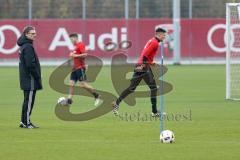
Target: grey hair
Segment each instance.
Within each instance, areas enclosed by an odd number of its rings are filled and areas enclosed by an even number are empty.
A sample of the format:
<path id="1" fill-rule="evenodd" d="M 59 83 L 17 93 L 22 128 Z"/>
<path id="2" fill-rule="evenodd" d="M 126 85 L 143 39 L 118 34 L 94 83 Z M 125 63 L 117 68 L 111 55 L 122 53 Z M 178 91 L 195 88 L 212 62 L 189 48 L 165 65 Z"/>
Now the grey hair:
<path id="1" fill-rule="evenodd" d="M 23 33 L 24 35 L 28 33 L 32 30 L 35 30 L 35 27 L 31 26 L 26 26 L 25 28 L 24 26 Z"/>

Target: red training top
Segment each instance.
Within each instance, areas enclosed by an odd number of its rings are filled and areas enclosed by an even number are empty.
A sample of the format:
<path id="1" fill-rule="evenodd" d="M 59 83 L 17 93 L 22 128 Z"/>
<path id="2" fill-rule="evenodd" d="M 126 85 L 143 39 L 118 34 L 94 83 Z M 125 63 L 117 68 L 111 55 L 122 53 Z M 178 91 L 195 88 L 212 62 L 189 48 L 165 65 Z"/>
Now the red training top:
<path id="1" fill-rule="evenodd" d="M 73 61 L 74 63 L 74 69 L 86 68 L 85 67 L 85 58 L 81 57 L 74 57 Z M 74 54 L 82 54 L 87 51 L 85 49 L 85 44 L 83 42 L 79 42 L 75 44 Z"/>
<path id="2" fill-rule="evenodd" d="M 143 60 L 145 56 L 146 57 L 147 63 L 150 64 L 154 63 L 153 60 L 153 59 L 156 54 L 159 47 L 159 43 L 157 39 L 155 37 L 151 39 L 150 39 L 145 46 L 138 60 L 138 64 L 143 64 Z"/>

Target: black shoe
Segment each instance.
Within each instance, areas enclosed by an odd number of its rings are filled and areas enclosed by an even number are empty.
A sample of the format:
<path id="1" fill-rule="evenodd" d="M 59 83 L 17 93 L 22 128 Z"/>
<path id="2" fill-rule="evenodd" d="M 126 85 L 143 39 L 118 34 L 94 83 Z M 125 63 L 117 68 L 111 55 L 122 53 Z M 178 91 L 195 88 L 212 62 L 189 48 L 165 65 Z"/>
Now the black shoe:
<path id="1" fill-rule="evenodd" d="M 119 115 L 118 110 L 119 110 L 119 106 L 120 105 L 116 104 L 115 100 L 113 103 L 112 101 L 113 113 L 116 117 L 117 116 Z"/>
<path id="2" fill-rule="evenodd" d="M 32 124 L 29 124 L 25 127 L 28 129 L 33 129 L 40 128 Z"/>
<path id="3" fill-rule="evenodd" d="M 155 112 L 152 112 L 151 115 L 153 117 L 160 117 L 162 113 L 162 116 L 165 116 L 166 114 L 166 112 L 160 113 L 162 112 L 157 111 L 158 112 L 153 113 Z"/>
<path id="4" fill-rule="evenodd" d="M 34 128 L 39 128 L 39 127 L 31 123 L 29 124 Z"/>
<path id="5" fill-rule="evenodd" d="M 67 105 L 71 105 L 73 103 L 72 99 L 68 98 L 67 101 Z"/>
<path id="6" fill-rule="evenodd" d="M 29 124 L 25 127 L 28 129 L 34 129 L 34 127 L 30 124 Z"/>
<path id="7" fill-rule="evenodd" d="M 159 117 L 160 115 L 161 114 L 157 112 L 155 113 L 152 112 L 151 115 L 153 117 Z"/>
<path id="8" fill-rule="evenodd" d="M 22 128 L 27 128 L 27 125 L 22 122 L 21 121 L 19 127 Z"/>

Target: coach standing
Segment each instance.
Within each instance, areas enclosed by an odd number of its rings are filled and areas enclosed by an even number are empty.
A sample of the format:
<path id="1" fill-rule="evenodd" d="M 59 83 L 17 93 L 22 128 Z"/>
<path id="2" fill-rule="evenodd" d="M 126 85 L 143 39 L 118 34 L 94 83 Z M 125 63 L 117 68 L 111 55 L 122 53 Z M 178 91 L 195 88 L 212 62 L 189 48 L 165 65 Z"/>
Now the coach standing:
<path id="1" fill-rule="evenodd" d="M 39 60 L 37 55 L 33 46 L 33 42 L 35 39 L 36 35 L 36 31 L 34 27 L 30 26 L 26 26 L 23 31 L 22 36 L 18 39 L 17 43 L 20 47 L 19 54 L 19 68 L 20 82 L 20 86 L 23 91 L 24 95 L 24 98 L 22 106 L 22 112 L 20 126 L 18 127 L 25 128 L 38 128 L 38 127 L 32 124 L 30 120 L 30 115 L 31 115 L 34 104 L 35 99 L 36 91 L 42 89 L 41 76 L 41 70 Z"/>

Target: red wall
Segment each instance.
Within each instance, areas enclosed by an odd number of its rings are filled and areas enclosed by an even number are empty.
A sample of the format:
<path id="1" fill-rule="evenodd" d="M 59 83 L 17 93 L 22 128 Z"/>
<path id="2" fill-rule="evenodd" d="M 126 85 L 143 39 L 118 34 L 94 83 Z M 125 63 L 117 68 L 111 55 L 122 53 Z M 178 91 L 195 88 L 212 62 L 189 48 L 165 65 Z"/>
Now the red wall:
<path id="1" fill-rule="evenodd" d="M 105 36 L 114 37 L 119 44 L 122 38 L 124 40 L 126 39 L 132 42 L 132 46 L 128 51 L 128 56 L 134 58 L 139 54 L 148 40 L 153 36 L 155 26 L 162 25 L 167 28 L 170 36 L 172 32 L 172 21 L 169 19 L 152 19 L 130 20 L 128 21 L 116 19 L 92 20 L 87 20 L 76 19 L 72 20 L 33 20 L 30 24 L 36 27 L 37 33 L 37 39 L 34 44 L 40 58 L 62 58 L 67 57 L 71 46 L 67 34 L 73 32 L 77 32 L 83 36 L 83 40 L 87 46 L 91 44 L 93 50 L 90 51 L 91 54 L 101 57 L 107 58 L 111 58 L 112 54 L 120 50 L 112 52 L 108 52 L 101 50 L 97 42 L 99 42 Z M 181 56 L 185 58 L 197 58 L 220 57 L 225 57 L 224 45 L 224 28 L 225 19 L 194 19 L 190 20 L 186 19 L 181 21 Z M 29 20 L 0 20 L 0 58 L 8 59 L 9 58 L 17 58 L 17 48 L 14 48 L 17 39 L 16 32 L 20 33 L 25 25 L 29 24 Z M 210 38 L 210 39 L 217 48 L 215 49 L 209 45 L 208 40 L 207 42 L 208 33 L 214 25 L 218 25 Z M 57 46 L 51 50 L 50 47 L 53 42 L 54 38 L 64 46 Z M 169 44 L 165 45 L 166 56 L 171 58 L 172 54 L 170 49 L 169 51 Z M 111 41 L 108 38 L 103 43 Z M 57 31 L 61 37 L 57 38 Z M 124 27 L 126 27 L 126 32 L 124 31 Z M 64 40 L 64 35 L 66 36 Z"/>

